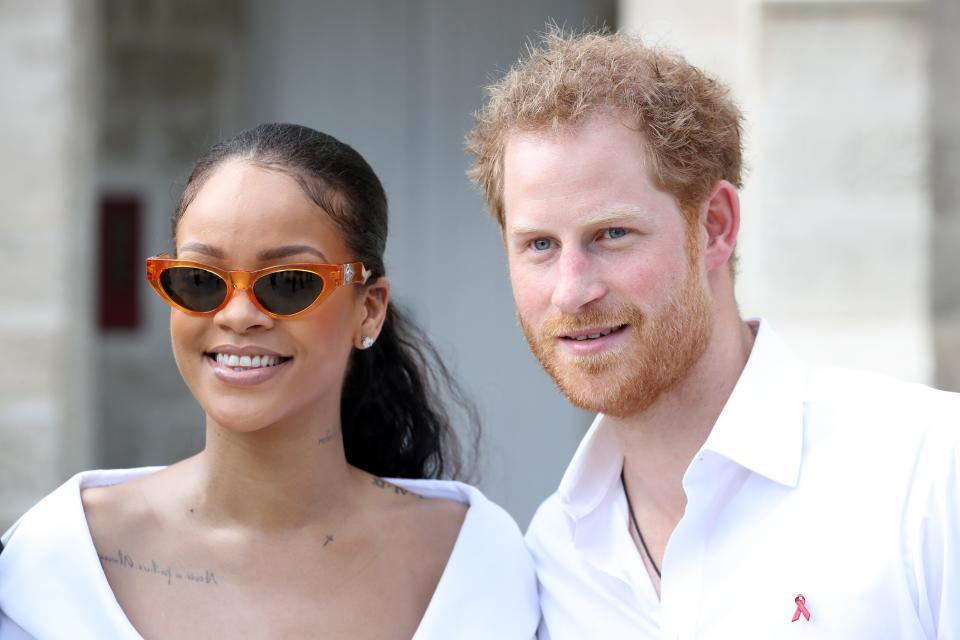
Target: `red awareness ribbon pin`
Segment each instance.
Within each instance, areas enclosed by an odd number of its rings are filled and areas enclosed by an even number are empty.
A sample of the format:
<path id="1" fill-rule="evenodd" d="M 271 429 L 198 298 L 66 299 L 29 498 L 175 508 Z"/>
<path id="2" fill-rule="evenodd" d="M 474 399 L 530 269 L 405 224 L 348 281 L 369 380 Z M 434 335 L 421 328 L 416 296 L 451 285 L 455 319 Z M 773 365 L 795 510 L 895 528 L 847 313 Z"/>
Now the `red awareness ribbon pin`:
<path id="1" fill-rule="evenodd" d="M 798 594 L 795 599 L 795 603 L 798 605 L 791 622 L 795 622 L 799 619 L 801 615 L 809 622 L 811 615 L 805 605 L 806 601 L 804 596 L 802 594 Z"/>

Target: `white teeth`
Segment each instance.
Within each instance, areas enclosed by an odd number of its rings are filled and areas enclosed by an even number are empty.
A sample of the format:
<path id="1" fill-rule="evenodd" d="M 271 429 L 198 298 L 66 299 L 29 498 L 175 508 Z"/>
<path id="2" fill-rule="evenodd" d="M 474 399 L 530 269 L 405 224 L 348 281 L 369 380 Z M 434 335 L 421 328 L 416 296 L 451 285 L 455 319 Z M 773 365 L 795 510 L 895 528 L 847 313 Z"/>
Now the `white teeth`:
<path id="1" fill-rule="evenodd" d="M 579 341 L 592 340 L 609 335 L 617 329 L 614 327 L 596 334 L 576 336 L 568 336 L 575 340 Z"/>
<path id="2" fill-rule="evenodd" d="M 280 357 L 266 355 L 248 356 L 241 356 L 216 353 L 214 358 L 218 364 L 233 368 L 255 368 L 277 366 L 280 362 Z"/>

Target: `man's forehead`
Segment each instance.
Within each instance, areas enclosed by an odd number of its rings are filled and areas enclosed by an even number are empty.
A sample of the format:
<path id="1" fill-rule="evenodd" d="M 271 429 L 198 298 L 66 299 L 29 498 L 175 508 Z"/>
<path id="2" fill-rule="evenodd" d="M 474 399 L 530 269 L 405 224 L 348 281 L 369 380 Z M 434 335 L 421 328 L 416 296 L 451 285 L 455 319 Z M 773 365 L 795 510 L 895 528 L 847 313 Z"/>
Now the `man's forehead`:
<path id="1" fill-rule="evenodd" d="M 507 191 L 518 183 L 531 179 L 538 181 L 550 178 L 549 172 L 557 169 L 559 165 L 566 165 L 576 173 L 578 168 L 588 169 L 586 161 L 592 160 L 595 165 L 598 158 L 617 161 L 613 168 L 622 169 L 629 165 L 631 171 L 650 172 L 649 144 L 642 132 L 617 114 L 598 112 L 575 123 L 563 125 L 512 129 L 505 135 L 502 159 L 502 187 Z"/>
<path id="2" fill-rule="evenodd" d="M 550 226 L 592 227 L 650 216 L 651 212 L 660 210 L 665 202 L 651 176 L 646 146 L 642 135 L 608 115 L 598 114 L 594 120 L 581 123 L 577 128 L 560 131 L 515 131 L 506 142 L 503 182 L 504 232 L 513 236 Z"/>

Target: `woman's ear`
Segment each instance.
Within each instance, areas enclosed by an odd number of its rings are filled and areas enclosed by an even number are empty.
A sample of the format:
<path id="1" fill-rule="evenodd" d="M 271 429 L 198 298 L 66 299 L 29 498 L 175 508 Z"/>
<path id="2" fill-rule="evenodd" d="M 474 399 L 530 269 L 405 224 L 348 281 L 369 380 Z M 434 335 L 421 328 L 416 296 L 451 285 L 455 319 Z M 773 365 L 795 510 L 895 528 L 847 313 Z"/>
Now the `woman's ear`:
<path id="1" fill-rule="evenodd" d="M 385 320 L 389 302 L 389 293 L 390 285 L 387 277 L 383 276 L 364 286 L 361 295 L 361 302 L 358 306 L 359 321 L 357 330 L 354 336 L 354 346 L 359 349 L 369 348 L 376 341 Z"/>
<path id="2" fill-rule="evenodd" d="M 705 266 L 709 270 L 715 269 L 727 263 L 733 253 L 739 232 L 740 218 L 739 198 L 735 187 L 726 180 L 720 180 L 714 183 L 709 193 L 701 204 L 699 222 L 706 235 L 706 244 L 702 253 Z"/>

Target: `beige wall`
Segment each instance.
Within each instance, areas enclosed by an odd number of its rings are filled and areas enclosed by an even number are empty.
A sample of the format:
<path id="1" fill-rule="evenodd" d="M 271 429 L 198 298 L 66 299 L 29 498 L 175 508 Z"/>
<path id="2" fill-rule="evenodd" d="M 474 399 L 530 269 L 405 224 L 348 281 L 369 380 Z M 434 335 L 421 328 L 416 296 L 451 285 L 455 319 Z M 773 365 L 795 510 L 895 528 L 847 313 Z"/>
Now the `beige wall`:
<path id="1" fill-rule="evenodd" d="M 800 353 L 810 359 L 866 368 L 917 381 L 932 382 L 943 361 L 960 357 L 960 341 L 953 339 L 954 354 L 947 353 L 948 331 L 941 330 L 941 347 L 934 348 L 934 299 L 942 301 L 938 319 L 956 312 L 958 278 L 944 265 L 960 253 L 960 240 L 955 233 L 936 254 L 931 249 L 931 233 L 952 226 L 952 213 L 934 221 L 931 161 L 935 138 L 931 135 L 931 95 L 938 98 L 928 58 L 932 31 L 925 3 L 918 0 L 696 0 L 665 3 L 650 0 L 621 0 L 621 28 L 670 43 L 731 85 L 746 114 L 748 174 L 743 203 L 738 294 L 743 314 L 767 316 Z M 941 128 L 957 127 L 955 112 L 939 114 Z M 957 182 L 943 177 L 941 188 L 954 208 L 958 199 L 947 194 Z"/>
<path id="2" fill-rule="evenodd" d="M 245 44 L 246 10 L 244 0 L 114 0 L 106 3 L 104 19 L 104 105 L 98 116 L 103 122 L 97 189 L 103 194 L 133 194 L 142 204 L 143 226 L 138 251 L 142 258 L 172 249 L 170 217 L 193 162 L 222 135 L 236 131 L 239 108 L 238 81 L 244 71 L 242 53 Z M 97 464 L 107 467 L 125 467 L 168 463 L 192 455 L 203 446 L 203 416 L 176 369 L 169 343 L 169 308 L 152 292 L 138 270 L 141 325 L 134 330 L 104 332 L 97 341 L 97 364 L 104 383 L 96 399 L 99 413 Z"/>
<path id="3" fill-rule="evenodd" d="M 0 351 L 5 359 L 0 371 L 0 528 L 9 523 L 31 503 L 70 474 L 93 463 L 95 366 L 92 358 L 93 238 L 92 191 L 95 157 L 96 35 L 98 19 L 95 2 L 65 0 L 41 2 L 13 0 L 0 3 L 0 84 L 4 87 L 0 103 L 0 252 L 6 272 L 0 280 Z"/>
<path id="4" fill-rule="evenodd" d="M 935 343 L 937 356 L 936 377 L 938 386 L 960 391 L 960 114 L 960 9 L 958 0 L 931 0 L 928 10 L 930 31 L 931 116 L 932 124 L 931 184 L 934 204 L 933 237 L 933 304 Z"/>

